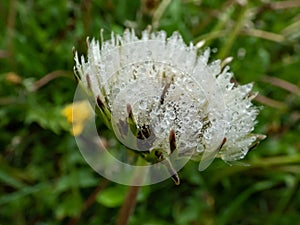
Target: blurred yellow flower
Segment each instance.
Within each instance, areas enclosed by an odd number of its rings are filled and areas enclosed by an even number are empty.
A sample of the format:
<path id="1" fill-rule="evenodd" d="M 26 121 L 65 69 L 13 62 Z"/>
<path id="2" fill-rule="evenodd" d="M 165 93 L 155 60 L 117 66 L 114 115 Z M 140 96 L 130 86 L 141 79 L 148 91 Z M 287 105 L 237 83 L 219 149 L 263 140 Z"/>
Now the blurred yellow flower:
<path id="1" fill-rule="evenodd" d="M 7 81 L 13 84 L 20 84 L 22 82 L 22 78 L 17 74 L 13 72 L 10 72 L 6 74 L 5 77 L 6 81 Z"/>
<path id="2" fill-rule="evenodd" d="M 63 115 L 65 116 L 67 120 L 72 126 L 71 130 L 70 131 L 72 135 L 77 136 L 81 134 L 84 128 L 86 121 L 91 117 L 93 112 L 91 107 L 88 101 L 84 100 L 85 101 L 81 101 L 75 102 L 66 106 L 62 111 Z"/>

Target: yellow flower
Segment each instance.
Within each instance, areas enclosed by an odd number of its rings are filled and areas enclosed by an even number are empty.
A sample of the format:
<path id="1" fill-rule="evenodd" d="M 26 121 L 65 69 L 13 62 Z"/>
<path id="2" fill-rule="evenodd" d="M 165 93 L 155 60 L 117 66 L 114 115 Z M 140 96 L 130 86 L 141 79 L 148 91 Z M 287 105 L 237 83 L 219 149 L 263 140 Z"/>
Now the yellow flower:
<path id="1" fill-rule="evenodd" d="M 13 72 L 10 72 L 6 74 L 5 77 L 6 81 L 7 81 L 13 84 L 20 84 L 22 82 L 22 78 L 17 74 Z"/>
<path id="2" fill-rule="evenodd" d="M 72 135 L 77 136 L 81 134 L 84 128 L 86 122 L 92 115 L 92 109 L 88 101 L 84 100 L 85 101 L 81 101 L 75 102 L 66 106 L 62 111 L 63 115 L 65 116 L 67 120 L 72 126 L 72 127 L 70 131 Z"/>

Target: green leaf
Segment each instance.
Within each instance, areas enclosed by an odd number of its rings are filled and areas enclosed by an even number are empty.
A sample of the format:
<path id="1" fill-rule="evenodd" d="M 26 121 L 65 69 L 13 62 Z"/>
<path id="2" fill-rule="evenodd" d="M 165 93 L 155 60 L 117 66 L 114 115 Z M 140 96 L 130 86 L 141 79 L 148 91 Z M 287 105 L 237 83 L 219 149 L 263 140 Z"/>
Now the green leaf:
<path id="1" fill-rule="evenodd" d="M 19 189 L 25 186 L 24 185 L 24 184 L 13 177 L 12 176 L 12 175 L 7 173 L 3 171 L 0 171 L 0 181 L 1 181 L 6 184 L 11 186 L 12 187 Z"/>
<path id="2" fill-rule="evenodd" d="M 60 219 L 62 219 L 66 217 L 67 216 L 73 217 L 78 215 L 80 213 L 82 206 L 82 200 L 81 195 L 77 192 L 73 192 L 75 193 L 70 194 L 64 198 L 62 202 L 58 206 L 56 209 L 55 213 L 57 218 Z"/>
<path id="3" fill-rule="evenodd" d="M 28 186 L 24 187 L 18 191 L 14 192 L 13 193 L 4 195 L 0 197 L 0 205 L 5 204 L 11 202 L 19 201 L 22 198 L 28 195 L 29 195 L 33 194 L 42 190 L 42 189 L 49 188 L 50 185 L 46 183 L 40 183 L 34 186 Z"/>
<path id="4" fill-rule="evenodd" d="M 57 186 L 56 188 L 58 192 L 63 192 L 73 188 L 79 188 L 77 187 L 85 188 L 94 186 L 98 183 L 98 179 L 95 178 L 89 169 L 81 169 L 83 170 L 74 171 L 73 170 L 71 174 L 68 174 L 60 178 L 57 184 Z"/>
<path id="5" fill-rule="evenodd" d="M 107 207 L 108 207 L 112 208 L 121 206 L 125 198 L 126 193 L 128 189 L 128 187 L 122 186 L 114 186 L 116 187 L 111 187 L 106 189 L 102 192 L 99 193 L 96 199 L 99 203 Z"/>

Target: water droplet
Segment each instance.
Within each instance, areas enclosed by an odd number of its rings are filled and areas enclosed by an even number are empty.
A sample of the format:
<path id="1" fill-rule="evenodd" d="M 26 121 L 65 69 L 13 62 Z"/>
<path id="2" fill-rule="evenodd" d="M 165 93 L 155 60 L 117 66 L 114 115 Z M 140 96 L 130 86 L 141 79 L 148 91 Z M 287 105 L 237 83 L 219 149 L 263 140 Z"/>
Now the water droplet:
<path id="1" fill-rule="evenodd" d="M 142 110 L 146 110 L 147 108 L 147 101 L 143 99 L 139 101 L 139 108 Z"/>
<path id="2" fill-rule="evenodd" d="M 176 115 L 174 111 L 170 111 L 168 115 L 169 115 L 169 118 L 170 120 L 174 120 L 176 117 Z"/>
<path id="3" fill-rule="evenodd" d="M 196 150 L 199 154 L 200 153 L 204 151 L 204 146 L 202 144 L 198 144 L 196 148 Z"/>
<path id="4" fill-rule="evenodd" d="M 193 126 L 193 130 L 195 130 L 196 131 L 201 129 L 202 128 L 202 124 L 199 120 L 195 120 L 197 121 L 194 121 Z"/>
<path id="5" fill-rule="evenodd" d="M 117 95 L 120 91 L 120 89 L 119 88 L 115 88 L 114 90 L 114 94 Z"/>

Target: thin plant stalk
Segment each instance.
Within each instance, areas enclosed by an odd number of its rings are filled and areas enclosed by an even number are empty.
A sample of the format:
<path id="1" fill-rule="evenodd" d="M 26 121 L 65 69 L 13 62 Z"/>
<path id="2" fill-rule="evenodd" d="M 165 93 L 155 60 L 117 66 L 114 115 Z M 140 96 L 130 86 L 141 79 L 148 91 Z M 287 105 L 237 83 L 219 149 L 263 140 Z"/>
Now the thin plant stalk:
<path id="1" fill-rule="evenodd" d="M 132 214 L 134 210 L 136 205 L 137 199 L 138 194 L 141 187 L 142 186 L 130 186 L 125 199 L 124 203 L 120 209 L 116 225 L 127 225 Z"/>
<path id="2" fill-rule="evenodd" d="M 127 193 L 123 204 L 120 209 L 116 225 L 127 225 L 136 205 L 138 194 L 139 192 L 145 176 L 137 169 L 133 177 L 133 183 L 139 185 L 131 186 L 130 186 Z M 141 166 L 145 165 L 145 161 L 140 157 L 138 159 L 137 165 Z"/>

